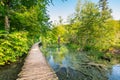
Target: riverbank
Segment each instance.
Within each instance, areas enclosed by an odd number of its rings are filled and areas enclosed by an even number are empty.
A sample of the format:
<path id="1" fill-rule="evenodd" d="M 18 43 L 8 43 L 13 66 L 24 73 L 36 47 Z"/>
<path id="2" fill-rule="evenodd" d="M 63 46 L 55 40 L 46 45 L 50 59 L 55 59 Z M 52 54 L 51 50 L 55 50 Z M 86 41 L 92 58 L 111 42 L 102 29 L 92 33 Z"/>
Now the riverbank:
<path id="1" fill-rule="evenodd" d="M 25 56 L 21 58 L 17 61 L 17 62 L 9 64 L 2 66 L 0 66 L 0 80 L 16 80 L 18 76 L 19 71 L 20 72 L 23 65 Z"/>

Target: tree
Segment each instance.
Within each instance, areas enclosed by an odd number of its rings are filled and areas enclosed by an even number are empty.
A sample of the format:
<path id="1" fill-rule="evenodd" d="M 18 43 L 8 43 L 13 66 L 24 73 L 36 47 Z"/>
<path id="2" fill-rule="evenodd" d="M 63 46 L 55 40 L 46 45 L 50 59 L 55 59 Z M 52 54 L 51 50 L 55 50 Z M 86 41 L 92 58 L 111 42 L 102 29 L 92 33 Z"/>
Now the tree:
<path id="1" fill-rule="evenodd" d="M 63 22 L 63 20 L 61 16 L 59 16 L 59 24 L 62 24 Z"/>
<path id="2" fill-rule="evenodd" d="M 85 1 L 83 4 L 79 2 L 81 1 L 79 0 L 78 1 L 75 14 L 73 18 L 71 19 L 75 21 L 72 24 L 68 25 L 70 27 L 67 27 L 69 32 L 70 33 L 68 33 L 70 37 L 68 37 L 70 42 L 74 43 L 78 45 L 79 45 L 80 49 L 86 49 L 84 50 L 95 49 L 100 50 L 107 49 L 111 46 L 117 41 L 115 41 L 116 33 L 116 29 L 112 26 L 114 26 L 114 23 L 109 23 L 113 21 L 109 21 L 111 20 L 109 19 L 107 14 L 102 14 L 102 17 L 101 14 L 102 12 L 106 12 L 106 11 L 109 12 L 109 10 L 105 8 L 105 11 L 104 8 L 103 7 L 103 11 L 100 11 L 99 5 L 98 5 L 94 3 L 89 1 Z"/>
<path id="3" fill-rule="evenodd" d="M 112 17 L 111 15 L 112 11 L 108 6 L 108 0 L 99 0 L 99 7 L 101 11 L 101 16 L 103 20 L 103 22 L 104 22 Z"/>
<path id="4" fill-rule="evenodd" d="M 97 5 L 91 2 L 87 1 L 88 2 L 85 2 L 83 7 L 81 11 L 81 25 L 79 27 L 78 33 L 77 34 L 79 38 L 79 41 L 80 45 L 83 49 L 86 48 L 88 49 L 89 48 L 95 47 L 94 46 L 97 41 L 96 42 L 96 38 L 101 34 L 98 33 L 100 29 L 100 25 L 99 27 L 100 21 L 100 16 L 99 9 Z"/>
<path id="5" fill-rule="evenodd" d="M 10 20 L 11 16 L 15 16 L 13 14 L 17 12 L 22 13 L 23 13 L 33 7 L 38 6 L 39 6 L 39 10 L 41 11 L 39 15 L 43 15 L 44 16 L 40 16 L 39 18 L 40 19 L 40 17 L 44 17 L 45 18 L 41 18 L 42 20 L 40 21 L 41 23 L 43 19 L 45 20 L 43 21 L 48 21 L 48 15 L 47 15 L 46 10 L 46 5 L 48 5 L 51 0 L 41 0 L 43 1 L 39 0 L 0 0 L 0 12 L 2 12 L 2 16 L 4 17 L 5 23 L 4 21 L 5 25 L 5 29 L 7 33 L 9 33 L 11 20 L 11 18 Z M 46 16 L 47 16 L 47 17 L 46 19 L 45 15 Z"/>
<path id="6" fill-rule="evenodd" d="M 81 0 L 78 0 L 75 8 L 75 13 L 70 15 L 69 17 L 68 15 L 68 22 L 71 24 L 75 22 L 76 22 L 80 21 L 81 17 L 81 14 L 82 4 Z"/>
<path id="7" fill-rule="evenodd" d="M 8 11 L 10 8 L 10 2 L 12 1 L 6 0 L 1 0 L 0 3 L 1 8 L 4 7 L 4 12 L 5 10 L 4 15 L 5 25 L 5 29 L 7 32 L 8 34 L 9 32 L 9 27 L 10 27 L 8 15 Z M 2 10 L 3 10 L 3 9 L 2 8 Z"/>
<path id="8" fill-rule="evenodd" d="M 81 17 L 81 13 L 82 5 L 81 0 L 78 0 L 75 11 L 76 11 L 75 14 L 76 18 L 75 16 L 75 20 L 79 21 Z"/>

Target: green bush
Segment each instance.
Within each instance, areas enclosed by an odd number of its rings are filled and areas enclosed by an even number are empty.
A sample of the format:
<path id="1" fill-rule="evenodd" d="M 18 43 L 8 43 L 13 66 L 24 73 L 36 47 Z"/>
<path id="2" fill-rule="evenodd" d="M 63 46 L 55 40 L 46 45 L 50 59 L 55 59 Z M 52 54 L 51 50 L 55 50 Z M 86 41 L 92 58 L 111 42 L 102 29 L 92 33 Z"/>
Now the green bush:
<path id="1" fill-rule="evenodd" d="M 29 34 L 26 32 L 21 32 L 23 31 L 19 32 L 14 32 L 10 34 L 6 34 L 0 31 L 0 65 L 8 64 L 12 62 L 16 62 L 19 57 L 28 52 L 29 47 L 28 42 L 27 35 Z"/>

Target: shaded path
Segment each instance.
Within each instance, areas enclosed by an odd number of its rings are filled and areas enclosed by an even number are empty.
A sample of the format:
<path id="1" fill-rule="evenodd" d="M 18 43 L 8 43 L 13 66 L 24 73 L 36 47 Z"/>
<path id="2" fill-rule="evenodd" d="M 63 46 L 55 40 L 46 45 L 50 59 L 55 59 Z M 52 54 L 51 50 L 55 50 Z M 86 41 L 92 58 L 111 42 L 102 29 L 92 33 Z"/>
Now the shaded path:
<path id="1" fill-rule="evenodd" d="M 34 44 L 29 52 L 29 53 L 26 59 L 23 68 L 22 66 L 22 71 L 20 72 L 18 76 L 20 77 L 16 80 L 58 80 L 58 79 L 55 73 L 51 68 L 47 62 L 45 58 L 42 54 L 40 50 L 38 44 L 40 43 L 35 43 L 37 44 Z"/>

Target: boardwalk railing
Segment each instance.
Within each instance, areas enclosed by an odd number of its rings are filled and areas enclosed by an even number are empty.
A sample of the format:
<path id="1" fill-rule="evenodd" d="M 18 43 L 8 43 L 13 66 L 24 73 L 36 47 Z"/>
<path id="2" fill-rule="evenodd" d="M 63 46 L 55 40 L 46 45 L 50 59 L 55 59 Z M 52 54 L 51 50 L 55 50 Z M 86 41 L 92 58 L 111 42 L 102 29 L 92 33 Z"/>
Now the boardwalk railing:
<path id="1" fill-rule="evenodd" d="M 26 56 L 25 62 L 22 68 L 22 70 L 18 75 L 19 78 L 16 80 L 58 80 L 58 78 L 55 73 L 50 66 L 41 52 L 39 48 L 39 43 L 35 43 L 37 44 L 34 44 L 29 52 L 27 58 Z"/>

